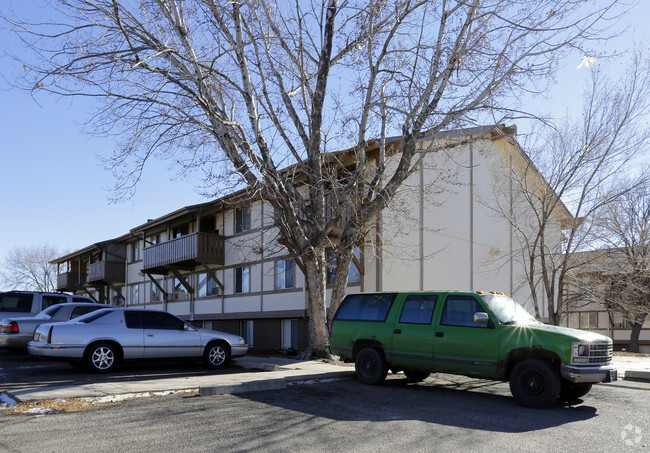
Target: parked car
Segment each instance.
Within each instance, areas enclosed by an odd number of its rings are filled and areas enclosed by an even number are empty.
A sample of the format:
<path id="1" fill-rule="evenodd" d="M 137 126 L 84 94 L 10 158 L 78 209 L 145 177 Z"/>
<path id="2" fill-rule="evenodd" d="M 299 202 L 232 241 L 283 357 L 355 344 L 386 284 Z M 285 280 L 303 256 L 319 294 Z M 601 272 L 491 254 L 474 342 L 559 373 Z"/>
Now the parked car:
<path id="1" fill-rule="evenodd" d="M 0 347 L 11 349 L 25 349 L 27 345 L 33 338 L 34 331 L 38 325 L 44 323 L 65 322 L 99 309 L 112 307 L 110 305 L 84 302 L 74 302 L 53 305 L 49 307 L 32 317 L 9 317 L 0 319 Z"/>
<path id="2" fill-rule="evenodd" d="M 333 319 L 330 334 L 330 346 L 332 353 L 347 361 L 354 361 L 357 377 L 362 383 L 379 384 L 384 380 L 389 369 L 394 372 L 403 371 L 410 381 L 425 380 L 432 371 L 508 381 L 514 398 L 524 406 L 540 408 L 549 405 L 559 398 L 573 400 L 588 393 L 593 383 L 617 381 L 617 371 L 612 367 L 613 344 L 610 338 L 595 333 L 543 324 L 537 321 L 520 305 L 507 295 L 494 292 L 440 292 L 365 293 L 348 295 L 342 302 Z"/>
<path id="3" fill-rule="evenodd" d="M 203 359 L 207 367 L 216 369 L 224 367 L 232 357 L 244 356 L 249 350 L 245 340 L 240 336 L 217 331 L 196 328 L 175 316 L 163 311 L 126 308 L 111 308 L 96 311 L 64 323 L 51 323 L 41 324 L 35 331 L 33 341 L 28 343 L 29 354 L 54 359 L 65 360 L 76 366 L 82 362 L 92 371 L 102 373 L 112 371 L 121 361 L 137 361 L 147 359 L 177 358 L 188 359 Z"/>
<path id="4" fill-rule="evenodd" d="M 10 291 L 8 292 L 0 292 L 0 319 L 7 317 L 33 317 L 49 307 L 56 304 L 73 302 L 96 303 L 96 301 L 89 297 L 58 293 L 26 291 Z"/>

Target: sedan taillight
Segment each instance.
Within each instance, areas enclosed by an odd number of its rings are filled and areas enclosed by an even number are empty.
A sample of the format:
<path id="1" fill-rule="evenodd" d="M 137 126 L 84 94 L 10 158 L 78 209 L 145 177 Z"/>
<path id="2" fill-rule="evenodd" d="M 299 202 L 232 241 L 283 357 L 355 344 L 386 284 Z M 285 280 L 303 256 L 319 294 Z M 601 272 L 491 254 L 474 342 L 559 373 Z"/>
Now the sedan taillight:
<path id="1" fill-rule="evenodd" d="M 19 333 L 19 328 L 17 322 L 13 321 L 12 321 L 7 324 L 3 324 L 2 327 L 2 333 Z"/>

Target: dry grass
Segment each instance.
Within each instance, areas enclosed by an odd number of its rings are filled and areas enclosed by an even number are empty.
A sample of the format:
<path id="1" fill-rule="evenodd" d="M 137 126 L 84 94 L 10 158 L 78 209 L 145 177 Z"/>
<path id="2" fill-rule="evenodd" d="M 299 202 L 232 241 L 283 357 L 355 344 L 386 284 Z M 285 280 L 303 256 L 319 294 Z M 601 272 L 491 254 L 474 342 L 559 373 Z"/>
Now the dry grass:
<path id="1" fill-rule="evenodd" d="M 197 389 L 188 390 L 159 392 L 148 392 L 135 394 L 115 395 L 102 397 L 69 398 L 49 399 L 20 402 L 12 406 L 3 408 L 0 413 L 26 415 L 33 415 L 52 414 L 81 412 L 95 410 L 117 405 L 123 402 L 137 398 L 150 397 L 162 397 L 171 395 L 182 394 L 186 396 L 192 396 L 198 393 Z"/>
<path id="2" fill-rule="evenodd" d="M 118 404 L 118 402 L 111 402 L 99 404 L 95 404 L 91 401 L 83 401 L 77 398 L 72 398 L 68 399 L 52 399 L 21 402 L 12 407 L 7 407 L 4 412 L 10 414 L 22 414 L 67 413 L 88 411 Z"/>

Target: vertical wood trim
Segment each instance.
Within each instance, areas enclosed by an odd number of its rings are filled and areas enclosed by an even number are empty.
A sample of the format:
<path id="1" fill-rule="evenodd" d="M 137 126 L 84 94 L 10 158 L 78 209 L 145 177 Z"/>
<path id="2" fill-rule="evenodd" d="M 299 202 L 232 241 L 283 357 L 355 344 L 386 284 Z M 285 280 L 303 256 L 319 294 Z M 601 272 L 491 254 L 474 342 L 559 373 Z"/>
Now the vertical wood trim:
<path id="1" fill-rule="evenodd" d="M 422 161 L 420 165 L 420 172 L 419 209 L 420 218 L 419 235 L 419 270 L 420 278 L 419 287 L 420 291 L 424 290 L 424 161 Z"/>
<path id="2" fill-rule="evenodd" d="M 474 148 L 473 143 L 470 143 L 469 148 L 469 156 L 470 160 L 469 164 L 470 170 L 469 205 L 469 248 L 470 246 L 469 255 L 469 286 L 468 290 L 474 290 Z"/>
<path id="3" fill-rule="evenodd" d="M 261 281 L 260 282 L 260 312 L 264 312 L 264 244 L 264 204 L 264 199 L 261 199 L 260 218 L 260 246 L 261 250 L 260 257 L 260 271 L 259 273 Z M 275 285 L 275 281 L 274 280 L 273 289 Z M 275 264 L 272 265 L 275 267 Z"/>
<path id="4" fill-rule="evenodd" d="M 383 215 L 381 210 L 377 218 L 376 245 L 376 285 L 375 291 L 383 291 L 382 271 L 383 247 L 382 237 L 383 231 L 382 232 L 383 225 L 382 219 Z"/>
<path id="5" fill-rule="evenodd" d="M 510 205 L 509 208 L 510 212 L 509 233 L 509 254 L 510 288 L 510 294 L 512 295 L 514 292 L 514 271 L 513 238 L 514 230 L 512 225 L 514 213 L 513 185 L 513 179 L 514 175 L 513 168 L 513 158 L 510 154 L 510 167 L 509 190 Z"/>

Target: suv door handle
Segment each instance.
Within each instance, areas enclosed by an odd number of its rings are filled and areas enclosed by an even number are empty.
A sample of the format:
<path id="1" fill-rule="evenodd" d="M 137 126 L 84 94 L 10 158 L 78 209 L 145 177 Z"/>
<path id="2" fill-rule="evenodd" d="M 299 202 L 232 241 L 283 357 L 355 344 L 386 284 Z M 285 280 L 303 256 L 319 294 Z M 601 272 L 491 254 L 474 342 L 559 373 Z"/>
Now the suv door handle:
<path id="1" fill-rule="evenodd" d="M 444 332 L 435 332 L 435 337 L 444 337 Z"/>
<path id="2" fill-rule="evenodd" d="M 401 329 L 394 329 L 394 334 L 401 334 Z"/>

